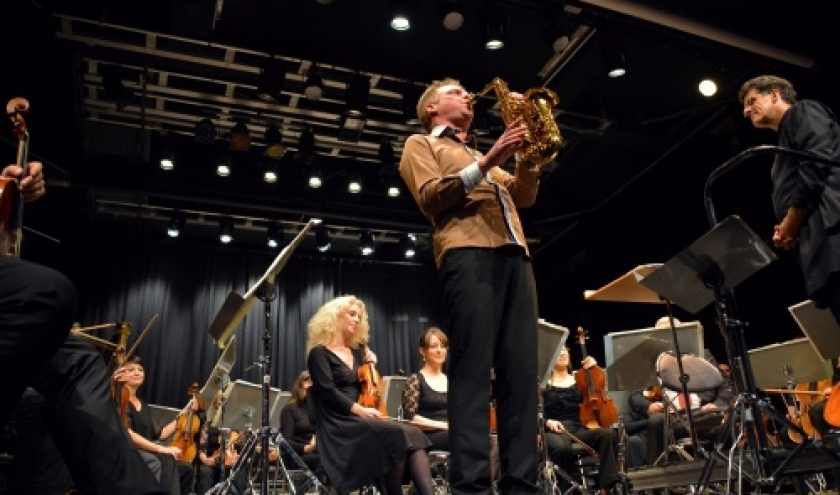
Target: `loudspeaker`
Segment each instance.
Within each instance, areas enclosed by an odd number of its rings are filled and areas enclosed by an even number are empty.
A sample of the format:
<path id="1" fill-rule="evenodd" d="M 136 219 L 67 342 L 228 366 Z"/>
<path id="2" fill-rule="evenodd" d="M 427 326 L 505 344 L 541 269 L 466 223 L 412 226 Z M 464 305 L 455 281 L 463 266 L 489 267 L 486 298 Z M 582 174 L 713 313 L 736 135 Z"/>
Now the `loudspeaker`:
<path id="1" fill-rule="evenodd" d="M 403 392 L 407 378 L 404 376 L 386 376 L 382 378 L 384 382 L 384 390 L 383 399 L 386 405 L 386 412 L 389 417 L 397 417 L 402 401 Z"/>

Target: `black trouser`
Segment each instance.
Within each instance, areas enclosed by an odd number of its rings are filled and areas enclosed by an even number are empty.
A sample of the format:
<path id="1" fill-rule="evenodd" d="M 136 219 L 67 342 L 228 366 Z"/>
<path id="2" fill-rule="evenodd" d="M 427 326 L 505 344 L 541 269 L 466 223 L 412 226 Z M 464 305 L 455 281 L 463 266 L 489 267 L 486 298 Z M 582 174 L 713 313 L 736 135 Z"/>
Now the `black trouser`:
<path id="1" fill-rule="evenodd" d="M 78 338 L 67 338 L 74 316 L 76 301 L 76 290 L 68 279 L 54 270 L 24 261 L 0 257 L 0 344 L 0 375 L 6 380 L 0 400 L 0 424 L 4 424 L 27 385 L 42 394 L 45 400 L 45 418 L 51 429 L 53 441 L 64 459 L 78 489 L 90 493 L 131 495 L 164 493 L 145 463 L 131 443 L 126 430 L 119 421 L 109 390 L 109 378 L 101 355 L 91 344 Z"/>
<path id="2" fill-rule="evenodd" d="M 537 437 L 538 433 L 537 358 L 537 298 L 531 265 L 519 247 L 496 249 L 456 249 L 446 254 L 439 270 L 439 278 L 443 289 L 445 331 L 449 336 L 450 352 L 448 408 L 450 428 L 450 480 L 453 494 L 491 493 L 490 445 L 489 426 L 491 368 L 495 375 L 495 393 L 497 401 L 498 433 L 501 473 L 497 488 L 504 493 L 535 493 L 538 462 Z"/>
<path id="3" fill-rule="evenodd" d="M 611 428 L 597 428 L 591 429 L 569 425 L 569 432 L 598 452 L 599 461 L 598 484 L 600 488 L 610 488 L 616 483 L 620 481 L 618 466 L 617 451 L 618 442 L 616 432 Z M 552 461 L 570 474 L 574 459 L 572 447 L 572 439 L 567 435 L 546 431 L 546 437 L 548 452 Z"/>

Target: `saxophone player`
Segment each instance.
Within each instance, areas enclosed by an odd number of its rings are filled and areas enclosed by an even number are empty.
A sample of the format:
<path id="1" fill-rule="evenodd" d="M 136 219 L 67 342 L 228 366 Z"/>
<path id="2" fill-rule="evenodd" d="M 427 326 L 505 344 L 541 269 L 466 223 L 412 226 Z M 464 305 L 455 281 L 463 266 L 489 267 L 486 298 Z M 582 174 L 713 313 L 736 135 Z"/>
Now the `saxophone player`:
<path id="1" fill-rule="evenodd" d="M 518 159 L 513 175 L 500 167 L 520 150 L 528 132 L 521 116 L 514 117 L 487 153 L 477 151 L 469 130 L 473 117 L 473 99 L 457 80 L 447 78 L 431 84 L 417 103 L 417 113 L 427 133 L 411 135 L 406 141 L 398 170 L 419 207 L 434 228 L 434 256 L 444 296 L 444 331 L 450 336 L 449 401 L 451 487 L 454 494 L 491 494 L 489 403 L 486 396 L 474 391 L 490 389 L 491 369 L 496 378 L 498 433 L 502 471 L 497 485 L 500 493 L 537 493 L 537 389 L 537 298 L 530 257 L 517 209 L 530 206 L 536 201 L 539 169 L 531 163 Z M 509 92 L 505 96 L 521 103 L 522 95 Z"/>

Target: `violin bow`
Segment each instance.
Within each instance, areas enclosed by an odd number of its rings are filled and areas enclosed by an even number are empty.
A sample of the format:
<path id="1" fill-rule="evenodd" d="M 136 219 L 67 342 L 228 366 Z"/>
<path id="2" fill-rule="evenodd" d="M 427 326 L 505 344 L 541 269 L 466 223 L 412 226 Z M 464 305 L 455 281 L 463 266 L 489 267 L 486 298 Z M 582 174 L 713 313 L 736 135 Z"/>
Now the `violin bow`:
<path id="1" fill-rule="evenodd" d="M 139 345 L 144 339 L 153 326 L 155 325 L 159 318 L 159 314 L 155 314 L 146 327 L 132 346 L 126 353 L 122 361 L 118 367 L 124 363 L 134 354 L 136 350 Z"/>

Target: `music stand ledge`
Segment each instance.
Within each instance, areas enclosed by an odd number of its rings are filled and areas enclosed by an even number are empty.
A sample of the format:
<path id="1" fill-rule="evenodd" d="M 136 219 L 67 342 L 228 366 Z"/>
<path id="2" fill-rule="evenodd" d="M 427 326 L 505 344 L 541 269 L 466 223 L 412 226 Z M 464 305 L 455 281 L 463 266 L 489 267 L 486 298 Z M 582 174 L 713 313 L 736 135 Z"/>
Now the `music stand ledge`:
<path id="1" fill-rule="evenodd" d="M 639 283 L 644 279 L 659 269 L 663 264 L 648 264 L 644 265 L 640 265 L 629 271 L 617 279 L 596 290 L 588 290 L 584 292 L 584 299 L 591 301 L 602 301 L 648 303 L 664 303 L 663 299 L 655 292 Z"/>
<path id="2" fill-rule="evenodd" d="M 276 276 L 289 260 L 293 252 L 303 241 L 305 237 L 315 224 L 314 220 L 310 220 L 288 245 L 280 252 L 268 269 L 243 297 L 234 291 L 229 294 L 210 326 L 208 332 L 216 341 L 219 348 L 224 348 L 228 339 L 239 324 L 257 301 L 257 292 L 266 281 L 273 284 Z"/>

